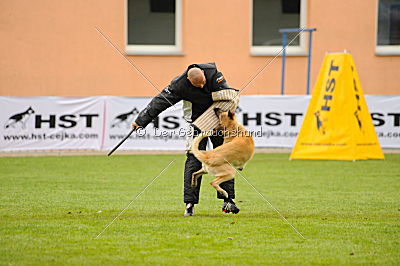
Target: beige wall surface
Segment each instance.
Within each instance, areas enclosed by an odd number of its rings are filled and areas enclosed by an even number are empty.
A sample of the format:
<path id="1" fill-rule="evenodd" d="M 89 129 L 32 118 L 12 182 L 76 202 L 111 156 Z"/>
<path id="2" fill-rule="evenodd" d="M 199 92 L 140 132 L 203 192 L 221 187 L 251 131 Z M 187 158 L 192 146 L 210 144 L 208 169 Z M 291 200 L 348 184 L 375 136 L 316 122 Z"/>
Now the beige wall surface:
<path id="1" fill-rule="evenodd" d="M 110 46 L 94 28 L 98 27 L 123 52 L 125 41 L 125 1 L 97 0 L 39 0 L 35 1 L 19 0 L 2 0 L 0 6 L 0 96 L 81 96 L 104 95 L 131 96 L 152 96 L 158 93 L 151 85 Z M 250 0 L 219 0 L 217 4 L 212 0 L 183 0 L 182 35 L 183 56 L 127 56 L 136 65 L 161 89 L 168 84 L 173 77 L 184 71 L 188 64 L 214 61 L 224 74 L 231 87 L 241 88 L 273 57 L 263 56 L 250 56 L 251 4 Z M 325 53 L 349 50 L 353 55 L 365 94 L 400 94 L 400 56 L 376 56 L 375 51 L 377 4 L 375 0 L 308 0 L 307 17 L 307 26 L 317 28 L 313 40 L 313 52 L 311 72 L 311 87 L 315 82 Z M 243 94 L 280 94 L 281 58 L 277 57 L 244 91 Z M 286 71 L 286 94 L 305 94 L 306 80 L 307 56 L 288 57 Z"/>

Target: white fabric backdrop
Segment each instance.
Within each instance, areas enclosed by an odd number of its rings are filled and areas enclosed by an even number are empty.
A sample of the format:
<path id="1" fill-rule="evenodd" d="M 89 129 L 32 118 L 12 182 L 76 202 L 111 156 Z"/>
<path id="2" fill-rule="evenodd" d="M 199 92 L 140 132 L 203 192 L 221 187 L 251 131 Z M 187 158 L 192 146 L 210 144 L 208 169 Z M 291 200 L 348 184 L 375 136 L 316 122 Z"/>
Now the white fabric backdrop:
<path id="1" fill-rule="evenodd" d="M 70 98 L 60 97 L 0 97 L 0 150 L 4 151 L 21 150 L 72 149 L 92 149 L 109 150 L 115 145 L 129 132 L 131 123 L 152 98 L 139 98 L 104 96 L 99 97 Z M 254 134 L 256 147 L 293 147 L 311 96 L 241 96 L 237 117 Z M 154 123 L 150 124 L 145 131 L 134 133 L 119 149 L 128 149 L 185 150 L 186 124 L 182 117 L 182 102 L 163 112 Z M 371 96 L 366 96 L 367 102 L 381 146 L 385 148 L 400 148 L 400 96 Z"/>
<path id="2" fill-rule="evenodd" d="M 186 124 L 182 117 L 182 102 L 181 102 L 169 108 L 160 114 L 155 123 L 151 123 L 143 130 L 133 133 L 130 138 L 126 140 L 120 149 L 146 149 L 169 150 L 183 150 L 185 146 L 185 136 L 179 137 L 178 133 L 181 128 L 185 128 Z M 104 142 L 102 148 L 107 150 L 111 149 L 121 140 L 127 135 L 131 128 L 131 124 L 135 119 L 139 111 L 145 108 L 151 99 L 149 98 L 134 98 L 112 97 L 108 97 L 106 109 L 106 117 Z M 176 127 L 176 130 L 170 129 Z M 154 124 L 158 125 L 157 129 Z M 125 118 L 127 120 L 121 120 Z"/>
<path id="3" fill-rule="evenodd" d="M 1 108 L 0 117 L 0 150 L 35 150 L 58 149 L 99 149 L 102 136 L 102 129 L 105 100 L 107 98 L 101 97 L 69 98 L 52 97 L 0 97 L 0 104 Z"/>

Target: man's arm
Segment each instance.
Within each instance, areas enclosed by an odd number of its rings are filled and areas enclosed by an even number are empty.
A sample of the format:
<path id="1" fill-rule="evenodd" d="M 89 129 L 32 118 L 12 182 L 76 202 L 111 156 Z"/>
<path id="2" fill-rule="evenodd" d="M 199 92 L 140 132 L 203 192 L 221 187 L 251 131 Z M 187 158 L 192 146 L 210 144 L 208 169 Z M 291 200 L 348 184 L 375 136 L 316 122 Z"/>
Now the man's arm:
<path id="1" fill-rule="evenodd" d="M 213 75 L 212 80 L 213 88 L 212 93 L 211 91 L 213 101 L 227 101 L 234 100 L 238 101 L 238 90 L 229 87 L 229 86 L 225 78 L 221 72 L 218 71 Z"/>
<path id="2" fill-rule="evenodd" d="M 163 111 L 180 101 L 182 98 L 175 87 L 171 84 L 165 88 L 158 95 L 153 98 L 146 108 L 141 111 L 132 125 L 134 127 L 136 126 L 144 128 L 155 118 Z"/>
<path id="3" fill-rule="evenodd" d="M 213 77 L 213 85 L 214 91 L 216 91 L 224 89 L 229 88 L 229 86 L 225 78 L 221 72 L 217 71 L 217 72 Z"/>

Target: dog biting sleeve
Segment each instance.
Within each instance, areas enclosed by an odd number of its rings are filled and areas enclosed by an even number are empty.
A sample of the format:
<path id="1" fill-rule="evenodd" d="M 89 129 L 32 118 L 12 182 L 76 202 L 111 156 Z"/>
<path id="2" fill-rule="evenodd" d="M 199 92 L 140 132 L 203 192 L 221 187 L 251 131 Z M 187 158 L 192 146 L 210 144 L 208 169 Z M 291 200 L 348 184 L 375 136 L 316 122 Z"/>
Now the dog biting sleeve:
<path id="1" fill-rule="evenodd" d="M 212 97 L 215 102 L 199 117 L 192 123 L 202 131 L 210 131 L 214 129 L 219 124 L 219 120 L 214 111 L 214 108 L 219 108 L 224 111 L 228 111 L 235 112 L 239 101 L 239 91 L 232 89 L 226 89 L 211 93 Z"/>

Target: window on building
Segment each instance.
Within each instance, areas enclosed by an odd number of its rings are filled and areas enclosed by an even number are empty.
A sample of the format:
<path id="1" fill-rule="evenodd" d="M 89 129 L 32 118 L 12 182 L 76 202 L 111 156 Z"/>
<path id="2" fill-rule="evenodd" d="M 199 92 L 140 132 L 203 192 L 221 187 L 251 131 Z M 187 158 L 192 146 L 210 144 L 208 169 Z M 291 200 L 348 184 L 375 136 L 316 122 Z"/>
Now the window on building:
<path id="1" fill-rule="evenodd" d="M 377 54 L 387 55 L 394 54 L 400 54 L 400 0 L 378 0 L 377 38 L 377 46 L 376 50 Z"/>
<path id="2" fill-rule="evenodd" d="M 126 0 L 127 17 L 126 18 L 126 51 L 128 54 L 171 55 L 181 54 L 181 0 Z"/>
<path id="3" fill-rule="evenodd" d="M 282 35 L 278 30 L 285 28 L 303 28 L 306 24 L 306 0 L 253 0 L 252 17 L 252 34 L 251 53 L 254 55 L 273 55 L 277 53 L 282 46 Z M 298 55 L 305 54 L 305 48 L 304 44 L 305 40 L 303 31 L 296 39 L 295 36 L 299 33 L 288 33 L 288 43 L 293 40 L 287 50 L 287 55 Z"/>

